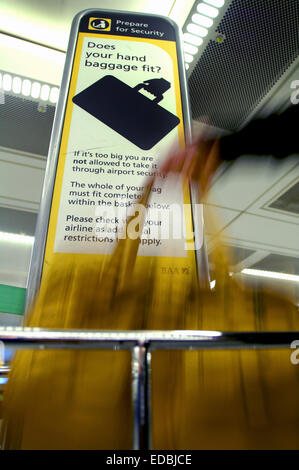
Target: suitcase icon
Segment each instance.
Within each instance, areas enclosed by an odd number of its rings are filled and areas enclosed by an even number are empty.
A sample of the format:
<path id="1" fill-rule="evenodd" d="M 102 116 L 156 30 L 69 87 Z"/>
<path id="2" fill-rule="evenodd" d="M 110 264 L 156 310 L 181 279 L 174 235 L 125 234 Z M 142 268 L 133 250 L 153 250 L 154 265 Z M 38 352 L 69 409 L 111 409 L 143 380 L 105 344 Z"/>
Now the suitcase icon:
<path id="1" fill-rule="evenodd" d="M 161 140 L 180 123 L 180 119 L 176 116 L 158 104 L 163 98 L 163 93 L 169 89 L 171 85 L 168 81 L 162 78 L 146 80 L 133 88 L 115 77 L 110 75 L 107 75 L 102 78 L 72 98 L 74 103 L 105 124 L 122 136 L 143 150 L 149 150 Z M 138 91 L 143 88 L 152 94 L 156 97 L 152 100 Z"/>

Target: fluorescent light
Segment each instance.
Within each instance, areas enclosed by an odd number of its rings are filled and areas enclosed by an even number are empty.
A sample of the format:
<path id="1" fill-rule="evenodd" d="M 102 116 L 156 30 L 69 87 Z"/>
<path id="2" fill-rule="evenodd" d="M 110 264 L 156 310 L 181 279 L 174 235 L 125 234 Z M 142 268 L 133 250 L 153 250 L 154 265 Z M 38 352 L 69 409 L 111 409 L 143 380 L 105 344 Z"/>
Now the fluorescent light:
<path id="1" fill-rule="evenodd" d="M 3 84 L 2 82 L 3 90 L 6 91 L 11 91 L 12 83 L 12 79 L 11 75 L 7 74 L 4 74 L 3 77 Z"/>
<path id="2" fill-rule="evenodd" d="M 41 92 L 40 96 L 41 100 L 46 101 L 49 99 L 50 88 L 49 85 L 44 84 L 41 88 Z"/>
<path id="3" fill-rule="evenodd" d="M 198 26 L 192 23 L 190 23 L 189 25 L 188 23 L 187 30 L 188 32 L 201 37 L 205 37 L 208 33 L 208 31 L 207 29 L 200 26 Z"/>
<path id="4" fill-rule="evenodd" d="M 59 94 L 59 87 L 52 87 L 47 84 L 43 84 L 36 81 L 32 83 L 29 79 L 16 76 L 12 76 L 8 73 L 0 74 L 0 89 L 2 84 L 4 91 L 12 91 L 16 94 L 22 93 L 23 96 L 30 96 L 35 99 L 41 98 L 41 100 L 45 101 L 49 101 L 54 104 L 57 103 Z"/>
<path id="5" fill-rule="evenodd" d="M 209 337 L 220 337 L 224 334 L 222 332 L 210 330 L 196 330 L 198 331 L 192 330 L 182 330 L 184 331 L 178 330 L 174 330 L 173 333 L 176 334 L 183 334 L 184 336 L 188 336 L 192 337 L 196 336 Z"/>
<path id="6" fill-rule="evenodd" d="M 49 98 L 50 102 L 55 103 L 57 103 L 59 94 L 59 88 L 55 87 L 52 87 L 51 89 L 50 96 Z"/>
<path id="7" fill-rule="evenodd" d="M 226 0 L 202 0 L 206 3 L 218 8 L 220 8 L 224 5 L 225 1 Z"/>
<path id="8" fill-rule="evenodd" d="M 205 16 L 195 13 L 192 17 L 192 21 L 197 24 L 203 26 L 210 28 L 213 24 L 213 19 L 206 16 Z"/>
<path id="9" fill-rule="evenodd" d="M 16 76 L 16 77 L 13 78 L 12 85 L 12 91 L 16 94 L 17 94 L 21 93 L 22 83 L 22 82 L 21 78 Z"/>
<path id="10" fill-rule="evenodd" d="M 41 85 L 39 82 L 35 82 L 32 84 L 31 93 L 31 97 L 35 98 L 35 99 L 39 98 L 40 95 Z"/>
<path id="11" fill-rule="evenodd" d="M 261 277 L 284 280 L 290 281 L 299 282 L 299 276 L 297 275 L 293 275 L 285 273 L 275 272 L 263 270 L 253 269 L 246 268 L 241 271 L 242 274 L 244 274 Z"/>
<path id="12" fill-rule="evenodd" d="M 218 9 L 203 3 L 201 3 L 197 6 L 197 10 L 198 12 L 203 14 L 212 18 L 216 18 L 219 12 Z"/>
<path id="13" fill-rule="evenodd" d="M 200 46 L 203 42 L 203 40 L 202 38 L 189 33 L 185 33 L 183 36 L 184 41 L 194 45 L 196 46 Z"/>
<path id="14" fill-rule="evenodd" d="M 34 240 L 34 237 L 25 235 L 16 234 L 12 233 L 0 232 L 0 243 L 1 241 L 5 241 L 27 244 L 33 244 Z"/>
<path id="15" fill-rule="evenodd" d="M 189 54 L 185 54 L 185 60 L 187 63 L 191 63 L 193 60 L 193 56 Z"/>
<path id="16" fill-rule="evenodd" d="M 31 81 L 27 79 L 24 79 L 22 85 L 22 94 L 25 96 L 29 96 L 31 91 Z"/>
<path id="17" fill-rule="evenodd" d="M 184 51 L 187 53 L 189 53 L 193 55 L 197 53 L 198 52 L 198 48 L 197 47 L 190 44 L 184 43 Z"/>

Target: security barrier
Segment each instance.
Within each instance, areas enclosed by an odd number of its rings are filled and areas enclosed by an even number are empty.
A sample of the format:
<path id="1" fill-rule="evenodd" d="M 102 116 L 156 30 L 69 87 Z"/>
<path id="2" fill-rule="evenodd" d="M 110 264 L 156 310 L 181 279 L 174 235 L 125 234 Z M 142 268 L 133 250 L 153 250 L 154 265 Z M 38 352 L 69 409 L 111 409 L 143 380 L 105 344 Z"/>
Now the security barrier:
<path id="1" fill-rule="evenodd" d="M 131 365 L 132 377 L 132 398 L 134 418 L 133 423 L 133 450 L 146 449 L 151 449 L 151 351 L 176 349 L 181 350 L 228 349 L 265 349 L 290 348 L 292 342 L 299 339 L 299 332 L 226 332 L 201 330 L 163 331 L 152 330 L 142 331 L 110 331 L 88 330 L 61 330 L 34 328 L 20 328 L 5 327 L 0 329 L 0 340 L 4 345 L 14 349 L 91 349 L 114 350 L 130 350 L 132 357 Z M 6 376 L 9 372 L 9 366 L 1 366 L 0 371 L 0 376 Z"/>

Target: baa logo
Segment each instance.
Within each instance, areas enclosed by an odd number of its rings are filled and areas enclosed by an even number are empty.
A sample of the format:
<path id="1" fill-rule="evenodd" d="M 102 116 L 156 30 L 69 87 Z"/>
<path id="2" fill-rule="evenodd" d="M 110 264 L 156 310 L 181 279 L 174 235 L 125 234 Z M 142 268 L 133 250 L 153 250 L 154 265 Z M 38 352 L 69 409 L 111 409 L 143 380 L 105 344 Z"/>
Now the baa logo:
<path id="1" fill-rule="evenodd" d="M 104 31 L 110 31 L 111 29 L 111 19 L 101 18 L 90 18 L 89 21 L 89 29 L 93 30 Z"/>

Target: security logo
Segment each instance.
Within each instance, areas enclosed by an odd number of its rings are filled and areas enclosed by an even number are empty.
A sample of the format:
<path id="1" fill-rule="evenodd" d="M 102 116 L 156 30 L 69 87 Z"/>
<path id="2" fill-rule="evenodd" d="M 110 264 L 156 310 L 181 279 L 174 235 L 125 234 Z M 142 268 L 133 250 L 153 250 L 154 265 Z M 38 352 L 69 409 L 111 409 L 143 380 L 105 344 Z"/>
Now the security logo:
<path id="1" fill-rule="evenodd" d="M 101 18 L 95 18 L 93 17 L 89 19 L 89 24 L 88 28 L 91 30 L 106 31 L 110 31 L 111 29 L 111 19 Z"/>

